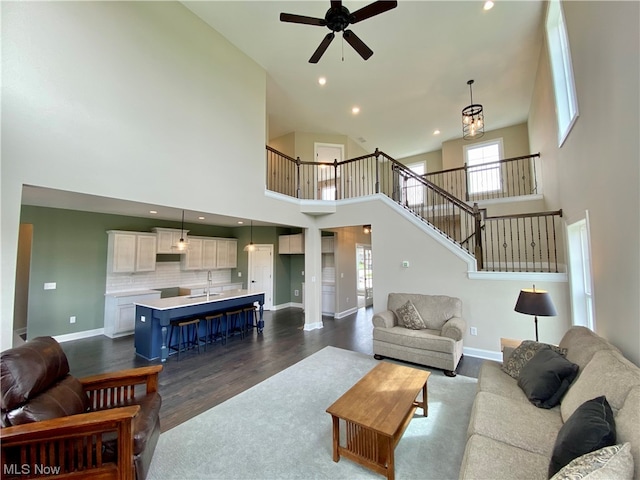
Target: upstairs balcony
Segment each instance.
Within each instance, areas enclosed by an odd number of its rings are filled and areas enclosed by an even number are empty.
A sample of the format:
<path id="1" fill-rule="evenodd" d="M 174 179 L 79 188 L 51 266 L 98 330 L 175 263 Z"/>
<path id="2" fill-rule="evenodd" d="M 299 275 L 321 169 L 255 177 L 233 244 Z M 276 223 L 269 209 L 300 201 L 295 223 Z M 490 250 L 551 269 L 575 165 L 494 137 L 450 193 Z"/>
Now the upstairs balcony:
<path id="1" fill-rule="evenodd" d="M 433 227 L 457 246 L 475 257 L 478 270 L 506 272 L 558 272 L 562 269 L 558 249 L 561 210 L 557 211 L 497 216 L 487 216 L 486 210 L 478 206 L 479 201 L 503 198 L 511 198 L 537 194 L 537 162 L 540 154 L 528 155 L 470 167 L 463 167 L 420 175 L 381 151 L 340 162 L 308 162 L 290 157 L 267 146 L 267 188 L 272 191 L 299 199 L 333 201 L 379 194 L 385 195 Z"/>

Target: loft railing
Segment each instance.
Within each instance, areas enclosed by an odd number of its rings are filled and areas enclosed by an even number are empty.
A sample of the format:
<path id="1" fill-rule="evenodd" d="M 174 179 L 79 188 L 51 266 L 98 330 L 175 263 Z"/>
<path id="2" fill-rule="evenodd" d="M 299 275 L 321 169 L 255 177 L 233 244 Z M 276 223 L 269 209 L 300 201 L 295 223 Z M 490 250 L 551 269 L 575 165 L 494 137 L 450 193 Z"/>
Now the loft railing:
<path id="1" fill-rule="evenodd" d="M 460 172 L 470 169 L 454 169 L 427 175 L 418 175 L 401 163 L 378 150 L 371 154 L 340 162 L 306 162 L 283 154 L 267 145 L 267 189 L 300 199 L 321 200 L 337 200 L 383 193 L 432 226 L 463 249 L 475 256 L 479 270 L 502 271 L 558 271 L 559 262 L 556 239 L 556 222 L 562 211 L 500 217 L 486 217 L 486 210 L 480 210 L 475 202 L 473 208 L 454 193 L 469 192 L 468 182 L 462 188 L 451 188 L 462 183 Z M 499 168 L 503 194 L 522 195 L 535 193 L 535 160 L 538 154 L 497 162 L 483 165 L 481 169 L 472 170 L 480 175 L 496 175 L 490 169 Z"/>
<path id="2" fill-rule="evenodd" d="M 424 174 L 423 177 L 466 202 L 534 194 L 537 193 L 536 163 L 540 153 L 510 158 L 493 162 L 470 166 L 466 164 L 462 167 Z"/>
<path id="3" fill-rule="evenodd" d="M 483 269 L 489 271 L 512 272 L 546 272 L 558 273 L 561 261 L 557 247 L 557 236 L 560 229 L 559 220 L 562 216 L 562 210 L 555 211 L 501 216 L 483 217 L 482 240 Z"/>

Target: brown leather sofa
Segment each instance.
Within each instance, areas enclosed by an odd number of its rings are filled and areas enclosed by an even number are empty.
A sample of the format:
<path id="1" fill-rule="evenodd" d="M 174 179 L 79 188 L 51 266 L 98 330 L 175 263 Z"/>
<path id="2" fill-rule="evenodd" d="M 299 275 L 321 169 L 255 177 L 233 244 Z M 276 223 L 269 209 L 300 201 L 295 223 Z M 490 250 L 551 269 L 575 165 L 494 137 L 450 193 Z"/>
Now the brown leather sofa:
<path id="1" fill-rule="evenodd" d="M 160 366 L 144 367 L 78 379 L 70 375 L 67 358 L 59 344 L 52 337 L 38 337 L 0 354 L 0 441 L 3 478 L 35 478 L 47 476 L 85 478 L 145 479 L 160 433 L 159 413 L 161 405 L 161 397 L 157 391 Z"/>

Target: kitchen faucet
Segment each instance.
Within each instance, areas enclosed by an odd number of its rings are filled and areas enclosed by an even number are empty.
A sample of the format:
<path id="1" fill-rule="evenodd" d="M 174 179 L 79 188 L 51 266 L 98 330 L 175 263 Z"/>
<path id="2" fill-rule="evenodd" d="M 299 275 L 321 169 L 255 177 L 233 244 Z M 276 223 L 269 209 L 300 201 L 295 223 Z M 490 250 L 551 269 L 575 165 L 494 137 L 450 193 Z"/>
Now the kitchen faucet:
<path id="1" fill-rule="evenodd" d="M 212 273 L 210 269 L 207 273 L 207 300 L 211 299 L 210 298 L 210 290 L 212 283 Z"/>

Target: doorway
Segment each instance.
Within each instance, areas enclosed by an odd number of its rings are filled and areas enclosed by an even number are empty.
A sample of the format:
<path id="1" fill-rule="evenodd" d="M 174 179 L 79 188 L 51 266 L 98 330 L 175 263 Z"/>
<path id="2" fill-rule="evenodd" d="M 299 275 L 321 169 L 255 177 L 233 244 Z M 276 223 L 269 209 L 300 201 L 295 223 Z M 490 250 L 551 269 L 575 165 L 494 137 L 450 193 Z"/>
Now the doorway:
<path id="1" fill-rule="evenodd" d="M 248 270 L 247 289 L 251 292 L 265 292 L 264 310 L 271 310 L 273 307 L 273 268 L 273 255 L 274 247 L 270 244 L 264 244 L 260 245 L 256 245 L 254 250 L 248 252 Z"/>
<path id="2" fill-rule="evenodd" d="M 591 260 L 588 217 L 572 224 L 567 227 L 571 302 L 572 308 L 572 324 L 584 326 L 595 331 L 595 314 L 591 270 Z"/>
<path id="3" fill-rule="evenodd" d="M 370 245 L 357 244 L 356 249 L 357 288 L 358 308 L 365 308 L 373 305 L 373 280 L 372 257 L 372 250 Z"/>
<path id="4" fill-rule="evenodd" d="M 316 176 L 315 180 L 316 186 L 316 199 L 325 200 L 335 200 L 339 198 L 339 185 L 340 179 L 332 166 L 323 166 L 316 169 Z M 314 156 L 316 162 L 329 163 L 342 162 L 344 155 L 344 145 L 340 144 L 314 143 Z"/>

